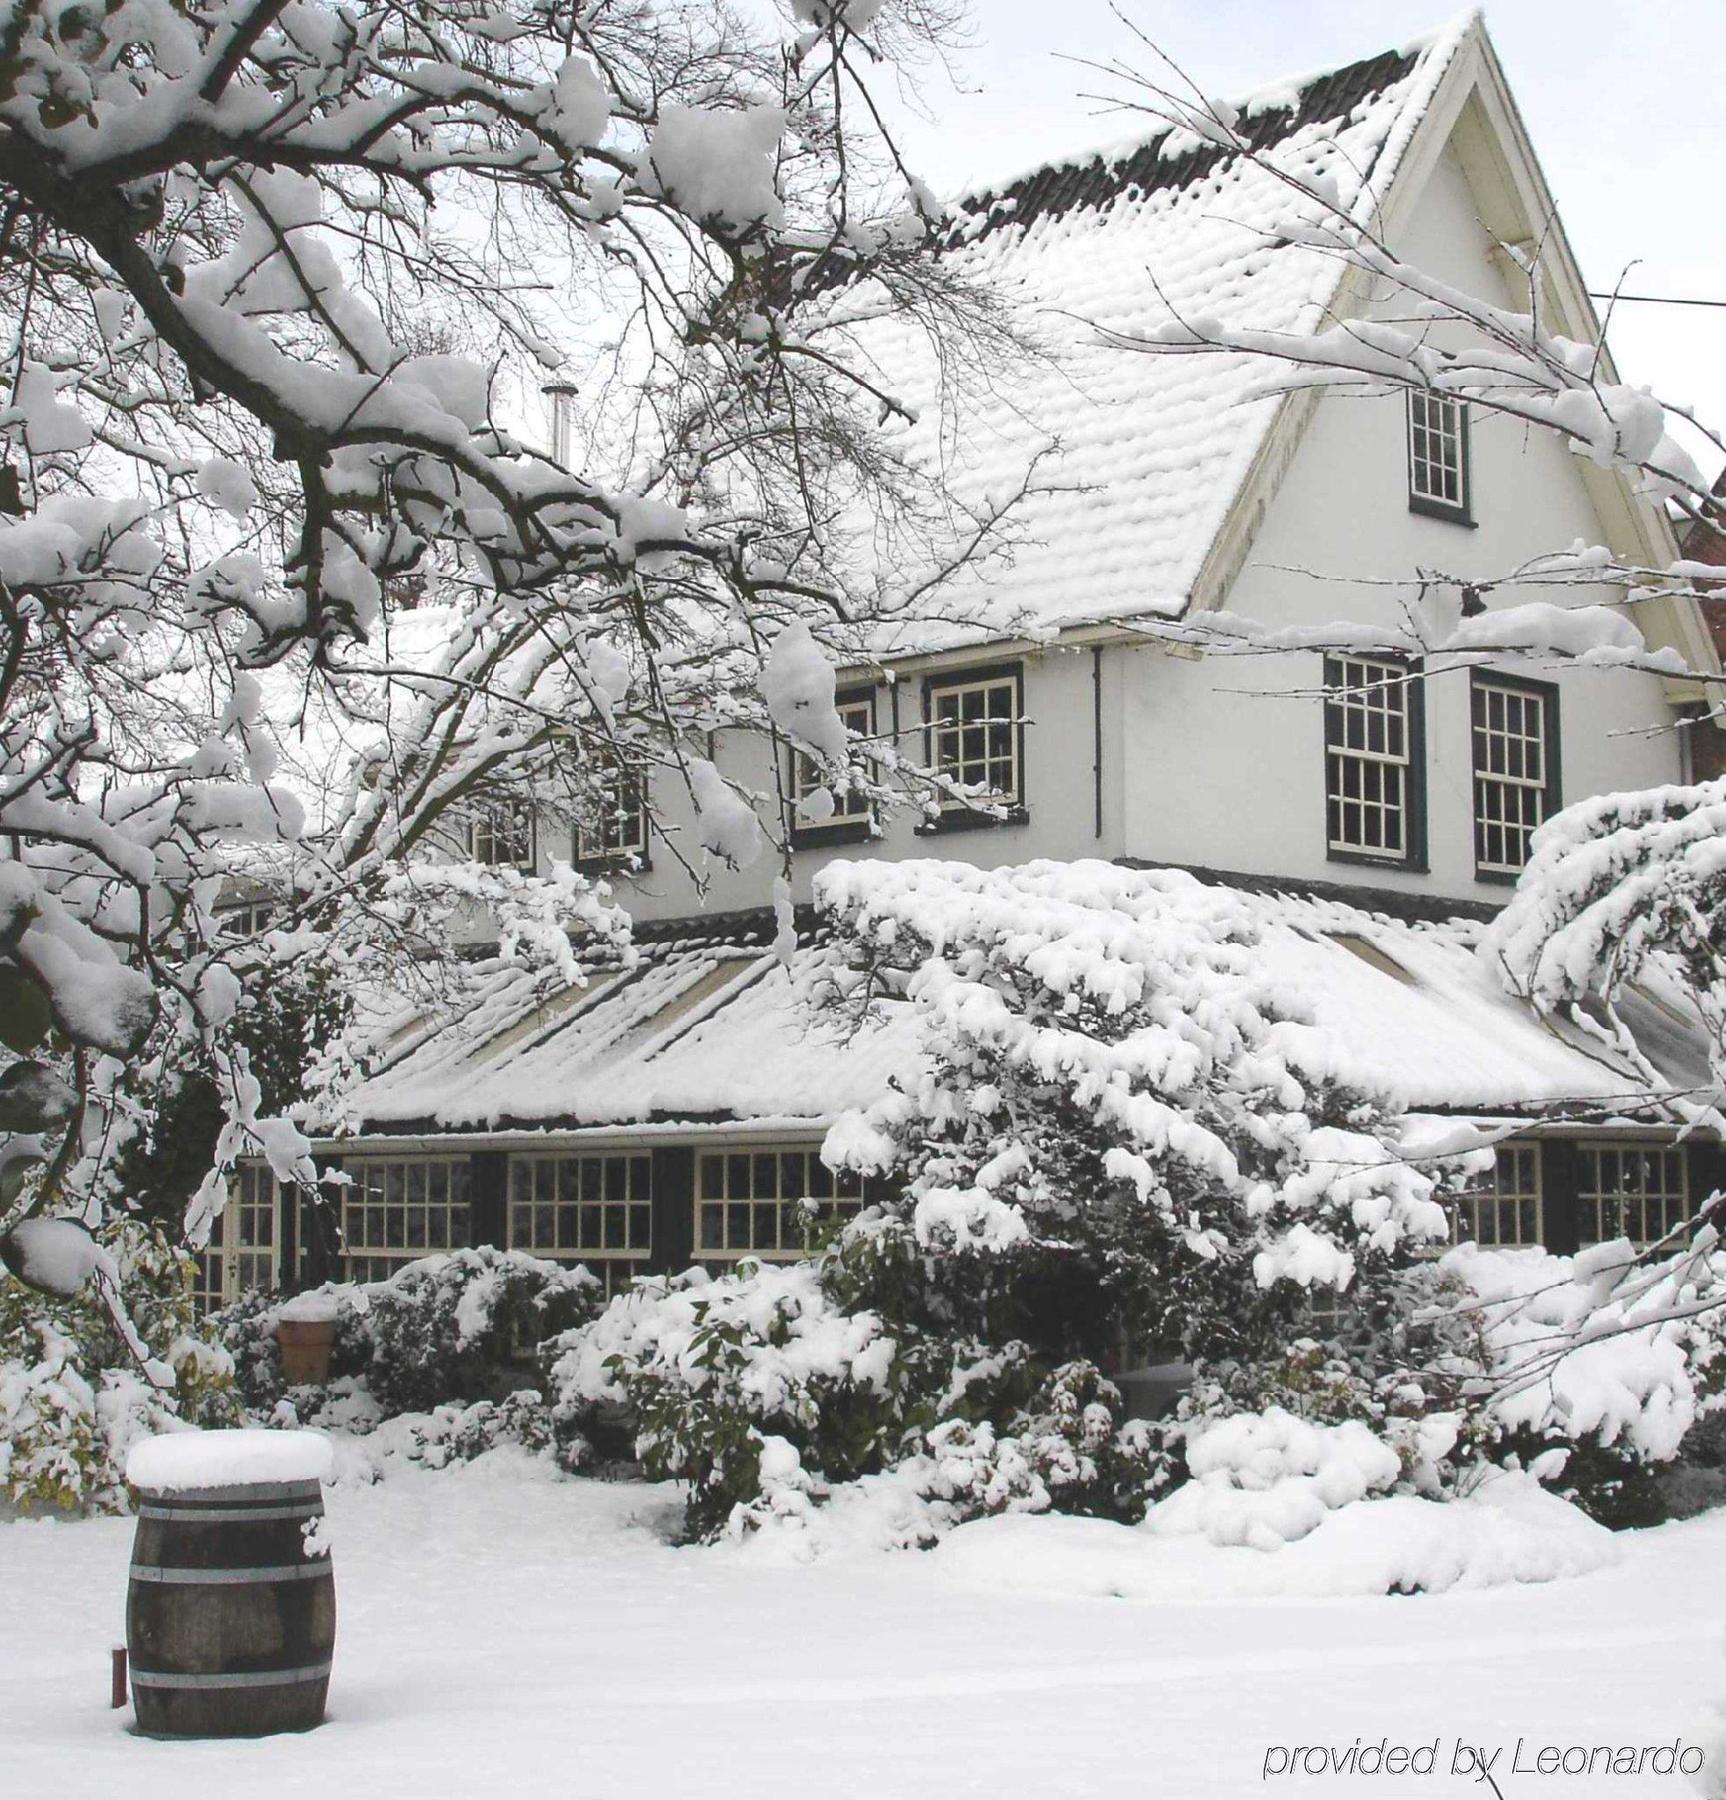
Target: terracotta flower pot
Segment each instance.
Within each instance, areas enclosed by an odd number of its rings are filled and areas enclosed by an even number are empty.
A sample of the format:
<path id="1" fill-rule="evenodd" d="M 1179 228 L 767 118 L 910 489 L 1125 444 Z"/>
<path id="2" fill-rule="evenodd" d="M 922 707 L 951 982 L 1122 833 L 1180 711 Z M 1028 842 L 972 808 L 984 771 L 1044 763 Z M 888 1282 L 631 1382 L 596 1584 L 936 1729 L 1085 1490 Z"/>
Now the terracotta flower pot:
<path id="1" fill-rule="evenodd" d="M 335 1318 L 300 1320 L 282 1318 L 277 1321 L 276 1336 L 284 1378 L 288 1385 L 320 1384 L 327 1381 L 338 1322 Z"/>

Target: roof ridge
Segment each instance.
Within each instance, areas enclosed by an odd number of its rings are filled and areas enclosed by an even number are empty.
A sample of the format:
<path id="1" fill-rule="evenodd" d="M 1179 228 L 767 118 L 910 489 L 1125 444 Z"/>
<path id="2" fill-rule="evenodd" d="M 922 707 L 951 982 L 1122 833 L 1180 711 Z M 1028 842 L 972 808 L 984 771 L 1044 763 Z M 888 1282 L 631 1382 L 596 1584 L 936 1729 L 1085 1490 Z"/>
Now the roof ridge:
<path id="1" fill-rule="evenodd" d="M 1179 123 L 1164 122 L 1147 132 L 1053 158 L 967 190 L 953 201 L 955 220 L 946 237 L 949 246 L 971 241 L 985 231 L 1083 207 L 1135 186 L 1141 191 L 1184 188 L 1236 153 L 1227 146 L 1203 142 Z M 1260 85 L 1233 105 L 1241 135 L 1256 149 L 1265 149 L 1307 126 L 1346 115 L 1365 100 L 1424 71 L 1425 75 L 1403 103 L 1420 114 L 1462 37 L 1481 21 L 1477 7 L 1422 36 L 1342 65 Z M 1170 139 L 1191 139 L 1169 154 Z M 1383 148 L 1391 150 L 1395 131 Z"/>

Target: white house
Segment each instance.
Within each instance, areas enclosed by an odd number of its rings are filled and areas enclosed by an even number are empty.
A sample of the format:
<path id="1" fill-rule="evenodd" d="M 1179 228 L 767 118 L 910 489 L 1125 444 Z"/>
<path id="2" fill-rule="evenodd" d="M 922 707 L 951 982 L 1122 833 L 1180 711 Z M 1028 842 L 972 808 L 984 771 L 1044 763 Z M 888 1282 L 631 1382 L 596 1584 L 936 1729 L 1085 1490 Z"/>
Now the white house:
<path id="1" fill-rule="evenodd" d="M 947 246 L 1020 306 L 1051 355 L 919 430 L 918 454 L 942 457 L 958 490 L 981 493 L 1044 453 L 1016 556 L 968 576 L 943 599 L 943 620 L 883 632 L 840 681 L 849 726 L 998 796 L 999 806 L 874 815 L 853 801 L 797 836 L 796 898 L 827 858 L 935 855 L 997 866 L 1048 856 L 1177 865 L 1251 893 L 1267 944 L 1364 1064 L 1390 1065 L 1411 1108 L 1527 1120 L 1468 1227 L 1490 1241 L 1655 1235 L 1714 1175 L 1714 1146 L 1673 1147 L 1656 1110 L 1610 1126 L 1542 1125 L 1543 1113 L 1629 1093 L 1636 1082 L 1499 994 L 1470 947 L 1548 813 L 1587 794 L 1684 780 L 1694 733 L 1673 728 L 1700 696 L 1654 674 L 1566 667 L 1539 673 L 1459 661 L 1418 681 L 1378 656 L 1205 656 L 1158 634 L 1165 624 L 1217 609 L 1280 626 L 1397 618 L 1427 569 L 1484 581 L 1578 538 L 1648 563 L 1677 555 L 1665 518 L 1624 483 L 1543 435 L 1437 401 L 1259 393 L 1263 370 L 1244 361 L 1135 355 L 1097 330 L 1132 333 L 1172 310 L 1294 330 L 1361 303 L 1320 257 L 1273 236 L 1287 191 L 1237 156 L 1161 131 L 1103 154 L 1037 169 L 964 203 Z M 815 1149 L 835 1112 L 870 1099 L 916 1049 L 894 1026 L 842 1040 L 798 1010 L 771 947 L 765 871 L 713 869 L 704 906 L 667 841 L 698 842 L 681 794 L 621 806 L 598 836 L 570 846 L 505 820 L 478 847 L 499 859 L 576 854 L 611 867 L 648 951 L 639 965 L 537 1006 L 508 984 L 458 1031 L 404 1039 L 322 1146 L 349 1171 L 340 1248 L 250 1172 L 212 1256 L 213 1283 L 323 1273 L 338 1253 L 355 1274 L 465 1241 L 502 1242 L 593 1265 L 614 1282 L 645 1268 L 797 1251 L 796 1198 L 831 1191 Z M 1525 280 L 1504 244 L 1538 255 L 1559 330 L 1593 336 L 1591 306 L 1491 44 L 1475 19 L 1422 43 L 1252 97 L 1240 109 L 1250 130 L 1315 173 L 1371 187 L 1382 232 L 1411 260 L 1482 296 L 1514 304 Z M 1642 1020 L 1656 1065 L 1679 1087 L 1698 1073 L 1680 1018 L 1650 994 Z M 1709 634 L 1690 606 L 1637 614 L 1646 637 L 1713 668 Z M 715 758 L 730 779 L 771 787 L 761 741 L 719 742 Z"/>

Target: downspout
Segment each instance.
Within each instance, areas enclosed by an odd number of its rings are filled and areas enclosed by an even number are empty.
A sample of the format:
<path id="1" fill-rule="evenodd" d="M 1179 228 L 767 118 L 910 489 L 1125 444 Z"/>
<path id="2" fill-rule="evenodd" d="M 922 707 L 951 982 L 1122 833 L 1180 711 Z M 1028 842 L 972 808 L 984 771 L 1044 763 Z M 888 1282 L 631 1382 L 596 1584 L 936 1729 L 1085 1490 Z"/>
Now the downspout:
<path id="1" fill-rule="evenodd" d="M 1103 738 L 1101 676 L 1102 662 L 1102 645 L 1093 645 L 1092 650 L 1094 822 L 1094 837 L 1100 841 L 1103 836 Z"/>

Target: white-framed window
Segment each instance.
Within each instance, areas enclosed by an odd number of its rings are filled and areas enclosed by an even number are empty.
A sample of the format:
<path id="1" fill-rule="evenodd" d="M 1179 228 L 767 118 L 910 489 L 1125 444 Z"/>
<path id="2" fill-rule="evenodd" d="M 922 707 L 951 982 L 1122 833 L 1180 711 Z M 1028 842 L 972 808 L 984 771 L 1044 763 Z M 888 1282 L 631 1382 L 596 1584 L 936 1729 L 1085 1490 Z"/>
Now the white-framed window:
<path id="1" fill-rule="evenodd" d="M 930 766 L 935 772 L 965 786 L 988 790 L 981 803 L 1019 807 L 1024 801 L 1023 768 L 1022 680 L 1018 669 L 931 677 L 925 687 Z M 963 813 L 974 808 L 979 802 L 947 800 L 943 810 Z"/>
<path id="2" fill-rule="evenodd" d="M 1465 520 L 1469 517 L 1468 417 L 1465 403 L 1446 395 L 1414 388 L 1408 394 L 1408 456 L 1410 508 Z"/>
<path id="3" fill-rule="evenodd" d="M 509 1159 L 507 1233 L 509 1246 L 552 1261 L 582 1264 L 603 1281 L 608 1296 L 627 1286 L 651 1255 L 652 1156 L 645 1152 L 586 1151 L 512 1155 Z"/>
<path id="4" fill-rule="evenodd" d="M 349 1160 L 345 1166 L 352 1179 L 342 1190 L 343 1255 L 349 1280 L 386 1279 L 402 1262 L 466 1246 L 471 1243 L 471 1162 L 466 1156 L 402 1157 L 368 1156 Z"/>
<path id="5" fill-rule="evenodd" d="M 1497 1145 L 1495 1167 L 1459 1200 L 1454 1232 L 1459 1240 L 1471 1240 L 1484 1247 L 1539 1246 L 1544 1240 L 1541 1151 L 1538 1142 L 1510 1143 Z"/>
<path id="6" fill-rule="evenodd" d="M 531 871 L 535 862 L 535 820 L 531 807 L 522 802 L 507 801 L 478 805 L 467 819 L 467 848 L 471 860 L 489 866 L 510 866 Z"/>
<path id="7" fill-rule="evenodd" d="M 646 858 L 649 826 L 644 777 L 636 770 L 614 766 L 607 768 L 595 782 L 593 817 L 576 822 L 573 845 L 575 861 L 589 863 Z"/>
<path id="8" fill-rule="evenodd" d="M 1476 672 L 1471 683 L 1474 836 L 1477 871 L 1487 875 L 1514 876 L 1526 865 L 1532 833 L 1559 807 L 1557 755 L 1557 689 L 1547 686 Z"/>
<path id="9" fill-rule="evenodd" d="M 791 763 L 790 800 L 795 813 L 816 790 L 826 787 L 832 795 L 833 809 L 824 819 L 797 819 L 797 831 L 817 833 L 843 827 L 867 826 L 873 814 L 867 795 L 802 752 L 793 752 Z M 837 696 L 834 707 L 848 734 L 866 742 L 875 736 L 875 704 L 873 691 Z M 859 758 L 852 757 L 853 768 L 857 768 Z"/>
<path id="10" fill-rule="evenodd" d="M 704 1261 L 733 1260 L 749 1255 L 766 1260 L 790 1260 L 807 1253 L 813 1231 L 833 1219 L 859 1210 L 863 1197 L 861 1179 L 852 1173 L 833 1174 L 813 1148 L 759 1148 L 699 1151 L 696 1158 L 696 1255 Z"/>
<path id="11" fill-rule="evenodd" d="M 1624 1236 L 1639 1246 L 1656 1242 L 1683 1224 L 1690 1216 L 1687 1158 L 1684 1149 L 1631 1142 L 1580 1145 L 1578 1149 L 1578 1190 L 1582 1239 L 1585 1243 L 1610 1241 Z"/>
<path id="12" fill-rule="evenodd" d="M 1422 852 L 1419 809 L 1420 690 L 1408 666 L 1396 662 L 1355 656 L 1330 656 L 1324 660 L 1327 842 L 1330 855 L 1416 865 Z"/>
<path id="13" fill-rule="evenodd" d="M 224 935 L 236 938 L 252 937 L 267 929 L 279 909 L 275 901 L 267 899 L 253 899 L 224 905 L 218 908 L 217 919 L 219 928 Z"/>
<path id="14" fill-rule="evenodd" d="M 197 1257 L 194 1297 L 200 1311 L 214 1310 L 252 1291 L 272 1291 L 277 1285 L 277 1265 L 282 1203 L 279 1184 L 267 1164 L 243 1164 L 236 1168 L 222 1214 L 214 1221 L 207 1246 Z"/>

